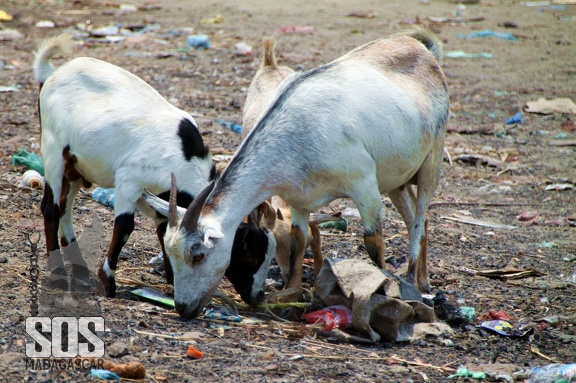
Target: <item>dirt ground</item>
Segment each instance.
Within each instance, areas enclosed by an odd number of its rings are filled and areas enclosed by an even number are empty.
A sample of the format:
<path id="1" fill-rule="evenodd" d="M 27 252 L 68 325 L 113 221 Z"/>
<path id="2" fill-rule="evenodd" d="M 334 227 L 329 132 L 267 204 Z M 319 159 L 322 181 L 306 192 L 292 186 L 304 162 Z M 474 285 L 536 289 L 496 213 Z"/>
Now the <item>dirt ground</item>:
<path id="1" fill-rule="evenodd" d="M 576 6 L 528 6 L 519 1 L 484 0 L 458 9 L 454 1 L 314 1 L 293 0 L 281 3 L 257 0 L 237 2 L 184 1 L 132 2 L 140 7 L 134 12 L 120 13 L 120 2 L 4 0 L 0 8 L 15 17 L 2 26 L 22 32 L 21 39 L 0 41 L 0 86 L 15 86 L 17 91 L 0 91 L 0 300 L 3 312 L 0 318 L 0 382 L 95 381 L 87 371 L 32 371 L 24 366 L 24 320 L 29 314 L 29 253 L 22 232 L 42 232 L 41 191 L 16 186 L 25 167 L 11 165 L 12 154 L 21 148 L 38 153 L 40 134 L 37 107 L 38 88 L 32 73 L 33 50 L 42 38 L 86 26 L 96 28 L 113 24 L 157 26 L 144 34 L 115 43 L 85 37 L 72 55 L 96 57 L 127 69 L 148 82 L 173 104 L 193 114 L 213 154 L 232 155 L 241 140 L 240 135 L 222 127 L 215 118 L 241 124 L 245 94 L 260 61 L 262 36 L 275 35 L 280 63 L 303 71 L 336 58 L 356 46 L 418 23 L 431 25 L 444 42 L 445 52 L 490 53 L 494 58 L 445 58 L 443 67 L 447 76 L 452 107 L 442 178 L 429 213 L 429 252 L 433 293 L 442 290 L 453 304 L 474 307 L 477 318 L 491 311 L 507 311 L 513 324 L 533 331 L 524 338 L 503 337 L 472 327 L 455 327 L 451 338 L 429 338 L 410 343 L 380 343 L 376 345 L 328 343 L 326 337 L 297 322 L 285 323 L 269 320 L 263 325 L 223 325 L 207 320 L 181 321 L 174 311 L 140 301 L 128 292 L 135 286 L 149 284 L 168 292 L 172 289 L 147 264 L 160 251 L 152 221 L 141 217 L 119 263 L 119 292 L 116 299 L 100 299 L 107 330 L 104 339 L 109 353 L 114 342 L 126 347 L 128 355 L 110 358 L 117 362 L 140 360 L 147 369 L 146 382 L 444 382 L 461 364 L 473 370 L 494 371 L 508 375 L 489 374 L 488 380 L 510 381 L 512 373 L 556 362 L 576 362 L 576 190 L 575 114 L 524 114 L 521 124 L 505 124 L 506 120 L 537 99 L 567 97 L 576 100 Z M 360 220 L 351 219 L 346 233 L 332 231 L 323 237 L 324 255 L 368 259 L 362 246 Z M 409 242 L 401 218 L 384 195 L 385 209 L 384 235 L 389 256 L 406 256 Z M 102 221 L 109 241 L 113 222 L 113 212 L 92 200 L 90 191 L 83 191 L 74 208 L 75 229 L 82 233 L 95 211 Z M 496 279 L 476 274 L 476 270 L 536 270 L 544 275 L 512 279 Z M 186 37 L 192 34 L 208 34 L 213 47 L 205 50 L 186 49 Z M 490 37 L 463 39 L 459 37 L 482 29 L 515 34 L 517 41 Z M 481 226 L 448 219 L 462 217 L 517 227 L 510 229 Z M 235 55 L 233 46 L 242 41 L 254 47 L 252 56 Z M 184 356 L 189 344 L 204 352 L 204 357 L 195 361 Z M 283 33 L 284 26 L 313 26 L 312 33 Z M 484 20 L 432 22 L 428 18 L 472 18 L 482 16 Z M 536 221 L 520 221 L 517 215 L 538 211 Z M 201 19 L 222 15 L 222 23 L 201 23 Z M 55 22 L 53 29 L 35 26 L 41 19 Z M 545 190 L 551 184 L 569 184 L 562 190 Z M 225 280 L 221 288 L 233 298 L 234 291 Z M 351 205 L 347 200 L 334 201 L 333 208 Z M 187 333 L 196 340 L 170 339 Z M 265 318 L 262 313 L 243 311 L 244 315 Z M 527 374 L 518 374 L 515 381 L 525 381 Z M 42 237 L 39 254 L 45 249 Z"/>

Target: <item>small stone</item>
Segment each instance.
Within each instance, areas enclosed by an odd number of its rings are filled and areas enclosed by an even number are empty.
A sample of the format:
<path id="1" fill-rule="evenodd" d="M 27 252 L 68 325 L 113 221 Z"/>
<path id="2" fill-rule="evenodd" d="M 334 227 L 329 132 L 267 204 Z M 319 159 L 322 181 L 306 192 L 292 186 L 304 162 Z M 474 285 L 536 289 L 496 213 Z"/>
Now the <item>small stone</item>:
<path id="1" fill-rule="evenodd" d="M 0 363 L 14 363 L 24 358 L 23 354 L 22 354 L 15 352 L 9 352 L 1 354 L 0 355 Z"/>
<path id="2" fill-rule="evenodd" d="M 266 366 L 263 368 L 267 371 L 275 371 L 279 369 L 279 366 L 276 364 L 270 364 Z"/>
<path id="3" fill-rule="evenodd" d="M 121 342 L 116 342 L 112 344 L 107 348 L 108 354 L 112 357 L 121 357 L 129 354 L 129 351 L 125 343 Z"/>
<path id="4" fill-rule="evenodd" d="M 5 257 L 0 257 L 0 263 L 4 263 L 3 264 L 8 262 L 7 258 Z"/>

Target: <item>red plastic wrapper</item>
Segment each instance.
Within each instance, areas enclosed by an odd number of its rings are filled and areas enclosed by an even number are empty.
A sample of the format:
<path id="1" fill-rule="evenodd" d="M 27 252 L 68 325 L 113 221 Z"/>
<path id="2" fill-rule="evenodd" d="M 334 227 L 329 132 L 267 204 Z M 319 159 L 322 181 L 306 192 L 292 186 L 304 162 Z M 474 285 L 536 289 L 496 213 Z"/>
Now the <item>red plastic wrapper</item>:
<path id="1" fill-rule="evenodd" d="M 479 317 L 479 320 L 502 320 L 507 321 L 513 319 L 504 311 L 487 311 L 489 312 L 484 314 Z"/>
<path id="2" fill-rule="evenodd" d="M 302 314 L 302 319 L 305 319 L 307 323 L 325 323 L 324 330 L 326 331 L 331 330 L 337 327 L 341 329 L 352 327 L 352 314 L 351 310 L 344 306 L 340 305 L 330 306 L 320 310 Z"/>

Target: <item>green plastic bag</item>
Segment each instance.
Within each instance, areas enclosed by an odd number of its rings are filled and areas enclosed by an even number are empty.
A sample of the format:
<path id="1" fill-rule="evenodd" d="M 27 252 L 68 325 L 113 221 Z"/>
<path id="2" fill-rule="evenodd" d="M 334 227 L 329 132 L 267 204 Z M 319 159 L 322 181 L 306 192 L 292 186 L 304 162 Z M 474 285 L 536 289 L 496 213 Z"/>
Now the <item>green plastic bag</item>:
<path id="1" fill-rule="evenodd" d="M 35 170 L 43 176 L 44 176 L 44 167 L 42 159 L 39 156 L 32 152 L 27 152 L 23 149 L 20 150 L 12 155 L 12 164 L 19 166 L 24 166 L 30 169 Z"/>

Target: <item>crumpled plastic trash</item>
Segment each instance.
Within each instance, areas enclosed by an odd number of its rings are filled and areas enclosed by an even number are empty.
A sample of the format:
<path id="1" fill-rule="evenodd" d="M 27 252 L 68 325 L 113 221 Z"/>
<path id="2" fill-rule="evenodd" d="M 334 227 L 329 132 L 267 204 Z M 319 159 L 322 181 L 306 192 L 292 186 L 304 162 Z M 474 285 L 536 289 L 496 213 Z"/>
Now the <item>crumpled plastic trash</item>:
<path id="1" fill-rule="evenodd" d="M 454 58 L 494 58 L 494 55 L 489 53 L 484 52 L 478 53 L 467 53 L 461 50 L 456 50 L 458 51 L 450 51 L 445 53 L 443 57 Z"/>
<path id="2" fill-rule="evenodd" d="M 107 189 L 102 187 L 98 187 L 93 190 L 92 194 L 92 198 L 97 202 L 109 207 L 114 208 L 114 189 L 112 188 Z"/>
<path id="3" fill-rule="evenodd" d="M 242 126 L 232 122 L 220 119 L 217 119 L 213 121 L 221 125 L 227 129 L 239 134 L 242 132 Z"/>
<path id="4" fill-rule="evenodd" d="M 42 159 L 39 156 L 32 152 L 28 152 L 22 149 L 12 155 L 12 164 L 19 166 L 24 166 L 30 169 L 35 170 L 43 176 L 44 176 L 44 167 Z"/>
<path id="5" fill-rule="evenodd" d="M 390 341 L 408 341 L 414 332 L 414 327 L 420 323 L 430 323 L 435 321 L 434 310 L 422 303 L 422 295 L 414 285 L 391 273 L 380 269 L 361 260 L 349 259 L 337 259 L 326 257 L 316 281 L 316 293 L 327 306 L 344 305 L 352 310 L 352 324 L 355 329 L 369 336 L 367 342 Z"/>
<path id="6" fill-rule="evenodd" d="M 308 323 L 315 323 L 319 322 L 325 324 L 324 329 L 326 331 L 331 330 L 337 327 L 343 329 L 352 327 L 352 311 L 343 305 L 335 305 L 324 308 L 324 309 L 302 314 L 300 318 L 304 319 Z"/>
<path id="7" fill-rule="evenodd" d="M 496 32 L 489 30 L 480 30 L 482 31 L 473 32 L 467 35 L 458 34 L 457 36 L 462 39 L 468 39 L 480 37 L 495 37 L 506 40 L 515 41 L 519 40 L 517 37 L 510 33 Z"/>
<path id="8" fill-rule="evenodd" d="M 187 37 L 186 42 L 187 46 L 195 48 L 199 50 L 208 49 L 210 48 L 210 41 L 208 36 L 204 35 L 192 35 Z"/>
<path id="9" fill-rule="evenodd" d="M 109 380 L 120 380 L 120 376 L 117 374 L 111 371 L 102 369 L 92 369 L 90 372 L 91 376 L 98 379 Z"/>
<path id="10" fill-rule="evenodd" d="M 448 376 L 450 377 L 447 378 L 452 379 L 460 377 L 467 377 L 475 379 L 485 379 L 487 375 L 483 372 L 477 372 L 471 371 L 464 366 L 460 366 L 457 370 L 455 374 Z"/>
<path id="11" fill-rule="evenodd" d="M 0 21 L 11 21 L 13 18 L 13 16 L 9 14 L 5 11 L 4 10 L 0 10 Z"/>
<path id="12" fill-rule="evenodd" d="M 506 120 L 505 124 L 509 124 L 524 123 L 523 116 L 522 112 L 517 112 L 515 115 Z"/>

